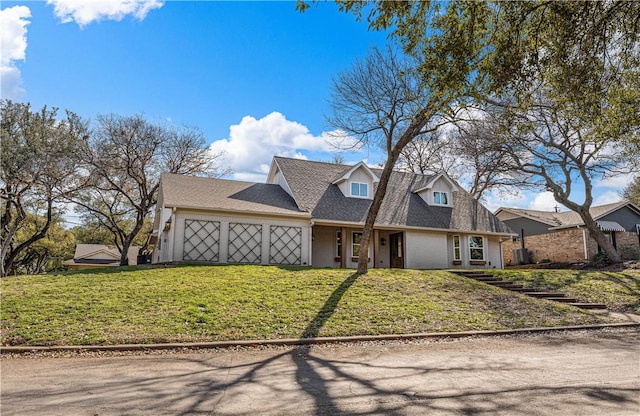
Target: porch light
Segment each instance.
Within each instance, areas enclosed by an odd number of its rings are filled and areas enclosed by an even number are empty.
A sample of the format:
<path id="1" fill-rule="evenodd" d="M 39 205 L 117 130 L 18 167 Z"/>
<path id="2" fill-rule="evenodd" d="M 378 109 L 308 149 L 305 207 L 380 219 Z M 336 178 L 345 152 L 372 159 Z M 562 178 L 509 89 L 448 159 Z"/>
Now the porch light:
<path id="1" fill-rule="evenodd" d="M 381 246 L 385 246 L 386 244 L 386 240 L 383 236 L 380 240 L 380 244 Z"/>

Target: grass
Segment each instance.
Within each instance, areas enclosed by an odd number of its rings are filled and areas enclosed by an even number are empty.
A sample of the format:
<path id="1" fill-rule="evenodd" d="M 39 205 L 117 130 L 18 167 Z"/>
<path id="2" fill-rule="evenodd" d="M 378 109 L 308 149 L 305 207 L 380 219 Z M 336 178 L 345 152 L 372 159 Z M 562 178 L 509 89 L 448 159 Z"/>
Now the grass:
<path id="1" fill-rule="evenodd" d="M 539 300 L 502 290 L 443 271 L 371 270 L 367 275 L 356 277 L 352 270 L 338 269 L 290 268 L 257 266 L 177 266 L 163 267 L 122 268 L 51 275 L 10 277 L 1 279 L 0 342 L 4 345 L 71 345 L 268 339 L 502 329 L 602 323 L 609 321 L 606 317 L 557 303 Z"/>
<path id="2" fill-rule="evenodd" d="M 549 270 L 545 269 L 525 270 L 501 270 L 492 272 L 505 279 L 522 283 L 527 287 L 535 287 L 543 289 L 556 290 L 583 301 L 602 303 L 606 304 L 610 310 L 621 312 L 628 312 L 640 314 L 640 270 L 629 270 L 622 272 L 567 270 Z"/>

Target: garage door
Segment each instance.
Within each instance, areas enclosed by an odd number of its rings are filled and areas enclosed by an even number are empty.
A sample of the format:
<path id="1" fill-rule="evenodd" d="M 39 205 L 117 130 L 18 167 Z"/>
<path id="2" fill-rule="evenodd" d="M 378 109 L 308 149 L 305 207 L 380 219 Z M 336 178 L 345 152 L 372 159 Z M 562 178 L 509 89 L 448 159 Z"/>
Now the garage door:
<path id="1" fill-rule="evenodd" d="M 219 262 L 220 236 L 220 223 L 215 221 L 191 220 L 187 219 L 185 223 L 184 249 L 183 256 L 184 261 L 194 261 Z"/>

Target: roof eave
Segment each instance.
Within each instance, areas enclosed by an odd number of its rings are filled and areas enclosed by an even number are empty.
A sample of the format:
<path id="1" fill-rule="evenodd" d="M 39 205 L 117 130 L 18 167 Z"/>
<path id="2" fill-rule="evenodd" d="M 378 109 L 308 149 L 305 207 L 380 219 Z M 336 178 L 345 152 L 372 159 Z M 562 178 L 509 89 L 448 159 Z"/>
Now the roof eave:
<path id="1" fill-rule="evenodd" d="M 451 188 L 452 192 L 456 192 L 459 191 L 459 187 L 449 176 L 442 172 L 434 176 L 434 178 L 429 181 L 426 185 L 412 192 L 417 194 L 426 190 L 433 188 L 433 186 L 438 179 L 443 178 L 448 183 Z"/>
<path id="2" fill-rule="evenodd" d="M 379 178 L 363 161 L 359 162 L 351 168 L 343 175 L 331 183 L 336 185 L 349 179 L 353 172 L 361 167 L 363 167 L 371 177 L 373 183 L 377 183 L 381 182 Z"/>
<path id="3" fill-rule="evenodd" d="M 165 207 L 170 208 L 201 211 L 209 211 L 232 214 L 249 214 L 257 216 L 280 217 L 307 219 L 312 219 L 311 214 L 303 211 L 299 212 L 284 213 L 282 212 L 267 212 L 259 210 L 245 210 L 216 207 L 203 207 L 184 205 L 168 205 Z"/>
<path id="4" fill-rule="evenodd" d="M 380 230 L 403 230 L 426 231 L 430 231 L 465 234 L 474 233 L 486 235 L 507 236 L 511 237 L 519 235 L 515 233 L 472 230 L 466 230 L 446 228 L 426 227 L 410 226 L 397 224 L 374 224 L 374 228 Z M 314 219 L 314 225 L 331 226 L 342 226 L 354 228 L 364 228 L 364 222 L 334 221 L 328 220 Z"/>

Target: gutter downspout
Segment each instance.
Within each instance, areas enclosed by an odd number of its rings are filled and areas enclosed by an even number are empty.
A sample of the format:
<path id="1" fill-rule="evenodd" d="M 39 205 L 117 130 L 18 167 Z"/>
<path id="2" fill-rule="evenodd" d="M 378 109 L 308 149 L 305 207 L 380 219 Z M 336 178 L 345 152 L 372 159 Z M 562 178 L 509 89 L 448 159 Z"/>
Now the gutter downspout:
<path id="1" fill-rule="evenodd" d="M 584 256 L 585 260 L 588 260 L 588 252 L 587 241 L 586 232 L 586 228 L 583 228 L 583 240 L 584 252 Z"/>
<path id="2" fill-rule="evenodd" d="M 169 241 L 171 241 L 171 245 L 169 253 L 169 262 L 172 263 L 174 262 L 175 240 L 175 230 L 177 226 L 176 217 L 175 219 L 176 213 L 176 207 L 172 208 L 171 220 L 172 226 L 170 230 L 170 236 Z"/>
<path id="3" fill-rule="evenodd" d="M 499 245 L 500 263 L 501 261 L 500 269 L 504 269 L 504 260 L 503 245 L 502 243 L 507 241 L 512 240 L 512 237 L 500 237 L 499 240 Z"/>
<path id="4" fill-rule="evenodd" d="M 313 235 L 314 231 L 313 228 L 315 223 L 313 219 L 310 222 L 309 236 L 308 239 L 309 242 L 307 260 L 308 266 L 312 266 L 313 256 Z"/>

